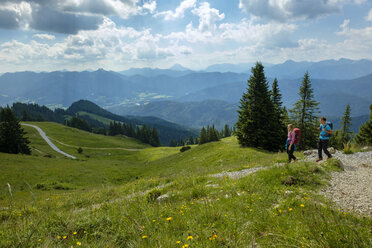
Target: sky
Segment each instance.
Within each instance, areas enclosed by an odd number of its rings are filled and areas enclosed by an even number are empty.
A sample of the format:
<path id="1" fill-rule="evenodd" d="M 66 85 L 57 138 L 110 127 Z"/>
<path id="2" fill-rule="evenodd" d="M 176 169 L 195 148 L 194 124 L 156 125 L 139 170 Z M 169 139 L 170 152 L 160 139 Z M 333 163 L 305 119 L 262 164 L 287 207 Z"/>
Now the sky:
<path id="1" fill-rule="evenodd" d="M 119 71 L 134 68 L 150 67 L 155 68 L 169 68 L 176 64 L 195 70 L 201 70 L 212 64 L 230 63 L 235 64 L 260 62 L 275 64 L 282 63 L 287 60 L 302 61 L 316 61 L 345 58 L 356 60 L 361 59 L 372 59 L 372 0 L 182 0 L 23 0 L 0 0 L 0 73 L 19 71 L 94 70 L 100 68 L 107 70 Z"/>

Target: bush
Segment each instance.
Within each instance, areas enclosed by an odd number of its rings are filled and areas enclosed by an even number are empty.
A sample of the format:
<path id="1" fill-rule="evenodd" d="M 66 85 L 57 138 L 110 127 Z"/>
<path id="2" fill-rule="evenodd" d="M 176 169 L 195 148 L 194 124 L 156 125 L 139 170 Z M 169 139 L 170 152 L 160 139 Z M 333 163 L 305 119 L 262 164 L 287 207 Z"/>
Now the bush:
<path id="1" fill-rule="evenodd" d="M 181 148 L 180 151 L 180 152 L 184 152 L 191 149 L 191 147 L 189 146 L 185 146 Z"/>
<path id="2" fill-rule="evenodd" d="M 146 198 L 147 202 L 152 203 L 150 202 L 154 202 L 160 195 L 161 197 L 162 192 L 158 189 L 154 189 L 150 191 L 146 194 Z"/>
<path id="3" fill-rule="evenodd" d="M 80 155 L 83 151 L 83 150 L 80 146 L 77 150 L 77 151 Z"/>
<path id="4" fill-rule="evenodd" d="M 344 145 L 343 153 L 346 154 L 351 154 L 353 153 L 352 148 L 352 146 L 350 142 L 348 142 L 345 144 Z"/>
<path id="5" fill-rule="evenodd" d="M 340 160 L 336 159 L 329 159 L 328 161 L 327 159 L 327 164 L 333 166 L 334 166 L 342 170 L 344 170 L 344 166 L 342 162 Z"/>

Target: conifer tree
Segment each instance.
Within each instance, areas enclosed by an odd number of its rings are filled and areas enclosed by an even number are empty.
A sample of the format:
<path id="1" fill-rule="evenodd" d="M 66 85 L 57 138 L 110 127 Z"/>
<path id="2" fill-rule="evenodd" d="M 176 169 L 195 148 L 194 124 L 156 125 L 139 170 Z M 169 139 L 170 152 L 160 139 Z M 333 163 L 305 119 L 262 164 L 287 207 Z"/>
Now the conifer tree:
<path id="1" fill-rule="evenodd" d="M 24 137 L 25 133 L 21 126 L 19 122 L 13 113 L 13 111 L 9 107 L 1 109 L 0 130 L 0 152 L 10 153 L 15 154 L 19 153 L 28 154 L 32 154 L 28 145 L 30 143 L 26 137 Z"/>
<path id="2" fill-rule="evenodd" d="M 221 133 L 222 137 L 230 137 L 231 135 L 231 129 L 230 129 L 228 124 L 225 124 L 224 128 Z"/>
<path id="3" fill-rule="evenodd" d="M 296 126 L 301 130 L 301 140 L 299 146 L 300 150 L 316 147 L 317 143 L 318 133 L 317 126 L 318 128 L 318 121 L 317 117 L 318 111 L 318 107 L 319 103 L 314 100 L 314 96 L 310 78 L 307 71 L 304 75 L 302 83 L 299 92 L 300 99 L 294 104 L 294 108 L 290 110 L 291 116 L 294 121 Z"/>
<path id="4" fill-rule="evenodd" d="M 207 141 L 207 132 L 204 126 L 203 126 L 200 132 L 199 143 L 200 145 L 206 143 Z"/>
<path id="5" fill-rule="evenodd" d="M 362 125 L 359 129 L 359 133 L 356 135 L 355 139 L 356 143 L 366 145 L 372 145 L 372 105 L 370 105 L 370 115 L 369 120 Z"/>
<path id="6" fill-rule="evenodd" d="M 352 118 L 351 117 L 351 109 L 349 104 L 348 104 L 345 109 L 344 115 L 342 119 L 341 138 L 342 143 L 344 144 L 349 143 L 352 137 L 352 133 L 350 130 Z"/>
<path id="7" fill-rule="evenodd" d="M 246 93 L 244 93 L 240 101 L 238 122 L 236 123 L 238 140 L 241 145 L 245 146 L 260 147 L 267 150 L 274 151 L 279 150 L 283 142 L 281 139 L 281 135 L 282 131 L 278 129 L 277 119 L 274 104 L 272 100 L 267 81 L 264 72 L 264 66 L 258 62 L 256 64 L 252 69 L 252 74 L 248 81 L 248 88 Z"/>
<path id="8" fill-rule="evenodd" d="M 281 134 L 279 136 L 281 141 L 284 143 L 286 139 L 287 133 L 287 126 L 288 122 L 285 122 L 288 116 L 287 117 L 286 109 L 282 107 L 282 96 L 279 89 L 278 81 L 275 77 L 272 86 L 272 101 L 274 105 L 275 111 L 275 116 L 276 120 L 274 121 L 274 125 L 276 122 L 277 126 L 275 129 Z"/>

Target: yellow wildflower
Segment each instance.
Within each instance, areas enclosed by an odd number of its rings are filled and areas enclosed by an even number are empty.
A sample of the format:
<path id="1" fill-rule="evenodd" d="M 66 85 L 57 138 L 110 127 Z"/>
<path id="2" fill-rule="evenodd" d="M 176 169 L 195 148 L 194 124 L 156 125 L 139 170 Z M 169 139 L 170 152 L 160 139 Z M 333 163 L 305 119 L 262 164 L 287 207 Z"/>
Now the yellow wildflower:
<path id="1" fill-rule="evenodd" d="M 41 242 L 41 239 L 38 239 L 38 242 Z"/>
<path id="2" fill-rule="evenodd" d="M 79 246 L 81 246 L 81 242 L 78 241 L 76 244 Z"/>
<path id="3" fill-rule="evenodd" d="M 145 239 L 149 237 L 145 235 L 144 235 L 143 234 L 142 239 Z"/>
<path id="4" fill-rule="evenodd" d="M 291 208 L 289 208 L 290 213 L 293 209 Z"/>
<path id="5" fill-rule="evenodd" d="M 165 220 L 170 221 L 172 220 L 172 217 L 169 217 Z"/>
<path id="6" fill-rule="evenodd" d="M 67 239 L 67 238 L 66 234 L 64 237 L 63 235 L 63 239 Z"/>
<path id="7" fill-rule="evenodd" d="M 304 204 L 301 204 L 300 207 L 304 207 Z"/>
<path id="8" fill-rule="evenodd" d="M 73 232 L 73 235 L 76 235 L 77 233 L 78 232 Z"/>
<path id="9" fill-rule="evenodd" d="M 151 220 L 155 223 L 157 221 L 155 220 Z"/>
<path id="10" fill-rule="evenodd" d="M 213 236 L 213 239 L 217 239 L 218 237 L 215 233 Z"/>
<path id="11" fill-rule="evenodd" d="M 57 236 L 57 239 L 61 239 L 61 236 Z"/>
<path id="12" fill-rule="evenodd" d="M 282 211 L 283 210 L 279 209 L 279 213 L 282 213 Z"/>
<path id="13" fill-rule="evenodd" d="M 186 248 L 190 246 L 187 244 L 186 244 L 182 246 L 182 248 Z"/>
<path id="14" fill-rule="evenodd" d="M 180 241 L 176 241 L 177 244 L 180 244 L 182 242 Z"/>
<path id="15" fill-rule="evenodd" d="M 190 240 L 194 238 L 192 236 L 188 236 L 187 239 L 188 240 Z"/>

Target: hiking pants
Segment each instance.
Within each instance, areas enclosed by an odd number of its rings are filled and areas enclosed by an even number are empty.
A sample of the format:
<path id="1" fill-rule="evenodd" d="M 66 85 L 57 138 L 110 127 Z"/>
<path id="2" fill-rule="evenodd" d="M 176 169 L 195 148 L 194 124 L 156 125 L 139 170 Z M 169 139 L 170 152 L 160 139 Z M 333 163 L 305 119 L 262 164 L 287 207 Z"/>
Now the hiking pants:
<path id="1" fill-rule="evenodd" d="M 288 158 L 288 162 L 291 162 L 292 158 L 294 160 L 296 160 L 296 158 L 293 154 L 294 152 L 295 146 L 294 143 L 291 147 L 290 151 L 289 148 L 289 144 L 287 148 Z"/>
<path id="2" fill-rule="evenodd" d="M 318 148 L 318 158 L 322 159 L 323 158 L 322 155 L 322 149 L 326 155 L 327 155 L 329 159 L 330 158 L 332 157 L 328 150 L 327 151 L 328 147 L 328 144 L 329 140 L 325 140 L 319 139 Z"/>

